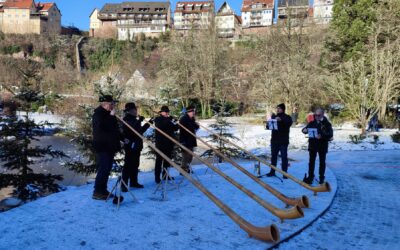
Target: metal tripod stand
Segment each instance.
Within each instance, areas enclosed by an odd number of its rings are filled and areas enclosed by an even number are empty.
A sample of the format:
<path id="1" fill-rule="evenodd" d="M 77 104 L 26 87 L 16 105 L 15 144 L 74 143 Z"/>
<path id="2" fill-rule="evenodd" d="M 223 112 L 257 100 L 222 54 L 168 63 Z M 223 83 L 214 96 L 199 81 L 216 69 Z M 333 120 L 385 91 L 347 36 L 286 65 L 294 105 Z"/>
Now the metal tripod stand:
<path id="1" fill-rule="evenodd" d="M 139 201 L 129 189 L 128 185 L 125 182 L 122 178 L 122 169 L 118 163 L 114 163 L 113 165 L 115 168 L 118 167 L 121 169 L 118 174 L 117 180 L 115 184 L 113 186 L 106 200 L 106 202 L 108 201 L 110 197 L 113 193 L 114 191 L 114 202 L 113 200 L 114 204 L 116 199 L 117 203 L 117 210 L 119 209 L 120 205 L 120 204 L 123 200 L 122 193 L 122 187 L 124 187 L 130 195 L 132 198 L 134 202 L 139 203 Z"/>
<path id="2" fill-rule="evenodd" d="M 169 168 L 164 168 L 164 165 L 162 165 L 161 174 L 162 172 L 162 177 L 160 183 L 158 183 L 156 188 L 153 194 L 156 194 L 160 189 L 161 193 L 161 200 L 165 201 L 167 197 L 168 185 L 168 181 L 170 180 L 173 182 L 171 182 L 174 187 L 175 190 L 176 188 L 179 192 L 179 187 L 175 182 L 173 178 L 173 177 L 170 176 L 169 172 Z"/>

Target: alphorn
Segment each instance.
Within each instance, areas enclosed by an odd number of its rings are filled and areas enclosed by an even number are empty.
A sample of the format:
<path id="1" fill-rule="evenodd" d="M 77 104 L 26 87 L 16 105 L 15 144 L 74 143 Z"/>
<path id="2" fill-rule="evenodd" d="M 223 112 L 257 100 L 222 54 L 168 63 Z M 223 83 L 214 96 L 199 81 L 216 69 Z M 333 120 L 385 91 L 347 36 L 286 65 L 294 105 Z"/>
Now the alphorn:
<path id="1" fill-rule="evenodd" d="M 284 219 L 296 219 L 304 216 L 302 208 L 296 205 L 290 209 L 284 210 L 278 208 L 266 202 L 254 193 L 246 188 L 242 185 L 237 182 L 224 173 L 219 169 L 213 166 L 209 163 L 196 154 L 195 154 L 189 149 L 185 146 L 176 140 L 154 125 L 149 123 L 151 127 L 155 129 L 164 136 L 170 140 L 181 148 L 185 151 L 190 154 L 197 159 L 210 168 L 222 177 L 240 190 L 258 203 L 270 212 L 281 220 L 282 223 Z"/>
<path id="2" fill-rule="evenodd" d="M 182 124 L 178 123 L 180 127 L 187 131 L 190 134 L 199 140 L 208 147 L 215 153 L 231 164 L 243 173 L 249 177 L 267 190 L 283 202 L 288 205 L 293 206 L 297 206 L 302 207 L 309 208 L 309 201 L 308 197 L 304 195 L 299 198 L 294 198 L 288 197 L 281 193 L 277 190 L 259 179 L 252 174 L 244 168 L 226 156 L 218 150 L 201 138 L 197 136 L 184 126 Z"/>
<path id="3" fill-rule="evenodd" d="M 263 241 L 270 242 L 275 242 L 279 241 L 280 237 L 280 233 L 278 228 L 274 223 L 268 226 L 262 227 L 255 226 L 244 219 L 235 212 L 229 207 L 220 200 L 207 189 L 199 182 L 193 178 L 184 170 L 158 149 L 156 146 L 134 129 L 131 126 L 118 116 L 115 117 L 122 122 L 126 126 L 140 138 L 145 141 L 153 150 L 162 157 L 181 174 L 193 184 L 197 188 L 204 194 L 241 228 L 250 236 L 248 237 L 253 237 Z"/>
<path id="4" fill-rule="evenodd" d="M 264 160 L 245 149 L 234 143 L 220 136 L 204 126 L 200 124 L 199 124 L 203 129 L 219 138 L 221 140 L 241 150 L 250 156 L 254 159 L 255 159 L 278 172 L 282 174 L 305 188 L 314 192 L 314 196 L 315 195 L 319 192 L 330 192 L 331 190 L 330 186 L 328 182 L 324 182 L 324 184 L 317 186 L 313 186 L 309 185 L 289 174 L 283 171 L 275 166 L 271 165 Z"/>

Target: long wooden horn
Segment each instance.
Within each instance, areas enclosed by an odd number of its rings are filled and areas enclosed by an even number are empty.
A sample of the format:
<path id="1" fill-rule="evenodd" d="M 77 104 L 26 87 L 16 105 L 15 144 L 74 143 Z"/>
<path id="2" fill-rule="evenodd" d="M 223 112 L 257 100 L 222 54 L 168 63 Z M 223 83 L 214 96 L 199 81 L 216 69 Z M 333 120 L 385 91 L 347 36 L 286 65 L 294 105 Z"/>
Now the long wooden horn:
<path id="1" fill-rule="evenodd" d="M 301 207 L 296 205 L 290 209 L 284 210 L 278 208 L 266 202 L 254 193 L 243 186 L 228 176 L 223 172 L 206 161 L 196 154 L 195 154 L 189 149 L 185 146 L 180 143 L 175 139 L 154 125 L 149 123 L 150 125 L 160 133 L 167 138 L 197 159 L 210 168 L 226 180 L 243 192 L 262 206 L 274 215 L 281 219 L 281 223 L 285 219 L 296 219 L 301 217 L 305 217 Z"/>
<path id="2" fill-rule="evenodd" d="M 271 226 L 259 227 L 255 226 L 250 223 L 244 219 L 236 213 L 229 207 L 220 200 L 207 189 L 203 185 L 193 178 L 185 171 L 157 148 L 156 146 L 134 129 L 131 126 L 118 116 L 115 117 L 119 120 L 140 138 L 145 141 L 150 147 L 162 157 L 181 174 L 186 178 L 197 188 L 211 200 L 215 204 L 229 217 L 241 228 L 248 233 L 249 237 L 253 237 L 263 241 L 270 242 L 275 242 L 279 241 L 280 237 L 280 233 L 278 227 L 274 224 L 269 225 Z"/>
<path id="3" fill-rule="evenodd" d="M 219 156 L 223 158 L 223 159 L 231 164 L 242 172 L 260 185 L 286 204 L 292 206 L 306 207 L 306 208 L 310 207 L 310 203 L 308 197 L 304 195 L 302 197 L 298 198 L 291 198 L 286 196 L 271 186 L 262 181 L 256 177 L 244 168 L 226 156 L 221 152 L 201 138 L 197 136 L 184 126 L 182 124 L 178 123 L 180 127 L 187 131 L 190 134 L 195 137 L 208 147 Z"/>
<path id="4" fill-rule="evenodd" d="M 316 186 L 312 186 L 307 184 L 291 175 L 272 165 L 266 162 L 266 161 L 255 155 L 250 152 L 242 147 L 220 136 L 204 126 L 200 124 L 199 124 L 203 129 L 217 137 L 227 143 L 241 150 L 253 158 L 266 165 L 297 183 L 309 190 L 313 191 L 315 196 L 318 192 L 330 192 L 331 190 L 330 186 L 328 182 L 324 182 L 322 185 Z"/>

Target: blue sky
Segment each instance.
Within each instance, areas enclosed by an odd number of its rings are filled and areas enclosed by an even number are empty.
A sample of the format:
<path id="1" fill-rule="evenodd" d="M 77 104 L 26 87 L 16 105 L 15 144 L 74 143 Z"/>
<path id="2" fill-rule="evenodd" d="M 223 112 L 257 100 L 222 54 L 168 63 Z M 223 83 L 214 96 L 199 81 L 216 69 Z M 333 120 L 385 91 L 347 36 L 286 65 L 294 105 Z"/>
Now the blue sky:
<path id="1" fill-rule="evenodd" d="M 55 2 L 60 9 L 62 14 L 62 25 L 67 26 L 73 25 L 83 30 L 89 30 L 89 16 L 94 8 L 100 8 L 106 3 L 120 3 L 126 0 L 42 0 L 41 2 Z M 228 2 L 235 12 L 240 15 L 240 9 L 242 0 L 229 0 Z M 224 1 L 222 0 L 215 0 L 216 10 L 221 6 Z M 172 6 L 172 10 L 174 10 L 177 0 L 170 1 Z M 144 2 L 150 2 L 147 0 L 141 0 Z M 152 0 L 155 1 L 164 1 L 162 0 Z M 36 2 L 40 2 L 39 0 L 36 0 Z"/>

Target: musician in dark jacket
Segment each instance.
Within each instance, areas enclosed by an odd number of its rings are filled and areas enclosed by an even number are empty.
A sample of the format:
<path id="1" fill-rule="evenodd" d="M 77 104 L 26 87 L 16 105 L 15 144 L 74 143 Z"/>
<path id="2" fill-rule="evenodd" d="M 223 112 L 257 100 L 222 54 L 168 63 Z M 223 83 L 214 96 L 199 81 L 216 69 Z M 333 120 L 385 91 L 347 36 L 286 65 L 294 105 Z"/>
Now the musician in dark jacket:
<path id="1" fill-rule="evenodd" d="M 288 166 L 288 160 L 287 153 L 289 142 L 289 138 L 290 128 L 292 124 L 292 120 L 290 116 L 285 113 L 286 107 L 284 103 L 277 105 L 277 114 L 270 117 L 276 122 L 273 129 L 271 128 L 267 120 L 267 129 L 272 129 L 271 144 L 271 164 L 276 167 L 277 163 L 277 158 L 280 151 L 282 162 L 282 170 L 287 172 Z M 267 175 L 268 177 L 275 176 L 275 170 L 271 168 L 270 172 Z M 286 179 L 285 175 L 283 178 Z"/>
<path id="2" fill-rule="evenodd" d="M 311 135 L 309 138 L 309 148 L 308 146 L 309 154 L 309 164 L 308 177 L 305 177 L 303 181 L 309 184 L 312 184 L 314 177 L 315 161 L 318 153 L 319 157 L 319 183 L 323 184 L 325 179 L 326 159 L 326 155 L 328 152 L 328 146 L 329 142 L 333 137 L 333 132 L 332 125 L 324 115 L 324 109 L 316 109 L 314 116 L 314 120 L 307 124 L 308 125 L 301 131 L 306 134 L 309 133 L 309 129 L 316 129 L 316 135 Z"/>
<path id="3" fill-rule="evenodd" d="M 143 140 L 137 135 L 127 126 L 123 126 L 123 133 L 125 141 L 124 147 L 125 155 L 124 165 L 122 173 L 122 178 L 127 185 L 129 180 L 129 186 L 135 188 L 143 188 L 144 186 L 138 183 L 138 174 L 140 162 L 140 158 L 141 152 L 143 148 Z M 137 108 L 134 102 L 130 103 L 126 103 L 124 113 L 125 111 L 124 121 L 128 124 L 136 131 L 141 134 L 145 133 L 150 126 L 151 125 L 147 123 L 142 126 L 142 123 L 145 117 L 137 115 Z M 128 191 L 126 187 L 122 185 L 121 189 L 124 193 Z"/>
<path id="4" fill-rule="evenodd" d="M 96 154 L 97 175 L 96 176 L 93 197 L 93 199 L 105 200 L 109 193 L 107 190 L 107 184 L 110 172 L 112 168 L 114 156 L 120 149 L 120 144 L 121 134 L 115 113 L 114 106 L 115 102 L 110 94 L 100 97 L 99 101 L 101 102 L 100 106 L 94 110 L 94 113 L 92 117 L 93 139 L 93 144 Z"/>
<path id="5" fill-rule="evenodd" d="M 169 115 L 169 110 L 168 106 L 162 106 L 160 111 L 160 115 L 154 121 L 156 127 L 168 135 L 174 138 L 175 137 L 175 133 L 179 128 L 176 120 L 172 119 L 174 118 Z M 160 133 L 161 132 L 156 131 L 155 135 L 156 143 L 156 147 L 169 158 L 171 159 L 174 146 L 174 143 L 169 139 Z M 163 165 L 163 171 L 162 175 L 163 179 L 166 179 L 166 170 L 170 165 L 164 158 L 158 154 L 156 154 L 155 171 L 155 182 L 160 184 L 161 180 L 160 176 Z M 173 179 L 172 177 L 168 177 L 169 179 Z"/>
<path id="6" fill-rule="evenodd" d="M 195 134 L 199 127 L 195 119 L 195 111 L 194 107 L 190 106 L 186 109 L 186 115 L 182 116 L 179 122 L 181 125 L 188 129 L 191 133 Z M 181 145 L 182 144 L 193 152 L 194 147 L 197 147 L 197 142 L 196 138 L 183 128 L 180 128 L 180 134 L 179 132 L 180 138 L 179 137 Z M 190 167 L 189 167 L 192 161 L 193 156 L 189 153 L 184 150 L 182 150 L 182 162 L 181 166 L 185 171 L 189 173 L 190 171 Z"/>

